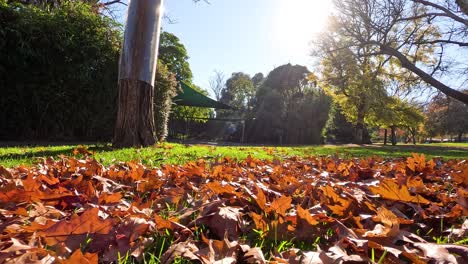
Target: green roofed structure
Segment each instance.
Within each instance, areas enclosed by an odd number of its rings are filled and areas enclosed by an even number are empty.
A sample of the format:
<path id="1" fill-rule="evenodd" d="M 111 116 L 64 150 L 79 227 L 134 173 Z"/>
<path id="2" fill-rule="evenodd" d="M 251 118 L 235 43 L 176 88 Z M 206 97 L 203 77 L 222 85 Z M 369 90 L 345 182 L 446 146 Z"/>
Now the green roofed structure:
<path id="1" fill-rule="evenodd" d="M 233 109 L 228 105 L 224 104 L 218 101 L 214 100 L 199 92 L 194 89 L 185 83 L 180 81 L 181 90 L 176 97 L 173 98 L 173 102 L 177 105 L 182 106 L 203 107 L 204 108 L 227 109 Z"/>

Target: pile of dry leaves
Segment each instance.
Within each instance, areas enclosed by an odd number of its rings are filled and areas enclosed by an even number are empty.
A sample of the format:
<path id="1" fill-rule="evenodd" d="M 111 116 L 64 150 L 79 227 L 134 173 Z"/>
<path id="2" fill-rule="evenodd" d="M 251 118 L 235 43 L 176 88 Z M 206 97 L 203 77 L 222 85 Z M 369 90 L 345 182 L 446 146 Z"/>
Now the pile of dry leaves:
<path id="1" fill-rule="evenodd" d="M 163 263 L 170 263 L 179 258 L 200 263 L 332 263 L 355 262 L 404 263 L 468 263 L 467 231 L 468 225 L 468 162 L 452 161 L 426 160 L 424 155 L 415 155 L 407 159 L 387 160 L 376 158 L 345 160 L 333 157 L 263 161 L 250 158 L 239 163 L 228 158 L 210 163 L 201 160 L 181 166 L 172 165 L 152 169 L 136 163 L 117 164 L 106 168 L 93 159 L 63 158 L 59 160 L 47 159 L 33 167 L 0 168 L 0 263 L 103 263 L 116 262 L 122 258 L 140 262 L 144 256 L 151 255 Z"/>

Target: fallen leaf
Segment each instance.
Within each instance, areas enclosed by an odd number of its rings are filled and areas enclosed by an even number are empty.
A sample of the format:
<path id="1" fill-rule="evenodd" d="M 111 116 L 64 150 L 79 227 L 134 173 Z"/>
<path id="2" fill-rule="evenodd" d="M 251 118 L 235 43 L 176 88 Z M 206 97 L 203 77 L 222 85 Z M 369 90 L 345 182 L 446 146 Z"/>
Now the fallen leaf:
<path id="1" fill-rule="evenodd" d="M 404 202 L 408 202 L 420 204 L 428 204 L 431 202 L 419 195 L 414 195 L 416 196 L 411 195 L 406 185 L 400 186 L 392 179 L 383 179 L 378 187 L 373 186 L 368 187 L 372 192 L 372 193 L 381 195 L 385 199 Z"/>

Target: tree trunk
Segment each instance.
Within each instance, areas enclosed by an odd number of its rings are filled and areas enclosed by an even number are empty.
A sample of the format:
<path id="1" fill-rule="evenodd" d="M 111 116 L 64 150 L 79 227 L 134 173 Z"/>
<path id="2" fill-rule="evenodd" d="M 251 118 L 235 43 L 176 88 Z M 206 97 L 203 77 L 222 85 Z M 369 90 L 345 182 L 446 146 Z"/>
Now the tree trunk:
<path id="1" fill-rule="evenodd" d="M 384 145 L 387 145 L 387 129 L 384 129 Z"/>
<path id="2" fill-rule="evenodd" d="M 413 144 L 416 145 L 416 130 L 415 128 L 411 129 L 410 127 L 410 130 L 412 137 Z"/>
<path id="3" fill-rule="evenodd" d="M 364 105 L 362 102 L 358 107 L 357 119 L 355 131 L 354 143 L 359 144 L 363 144 L 364 142 L 364 127 L 365 129 L 364 120 Z"/>
<path id="4" fill-rule="evenodd" d="M 462 142 L 462 140 L 463 132 L 459 132 L 457 138 L 458 136 L 458 142 Z"/>
<path id="5" fill-rule="evenodd" d="M 456 0 L 456 2 L 465 15 L 468 15 L 468 0 Z"/>
<path id="6" fill-rule="evenodd" d="M 120 80 L 119 85 L 119 91 L 118 110 L 115 130 L 114 135 L 113 146 L 118 147 L 147 146 L 155 144 L 157 140 L 155 133 L 154 115 L 153 106 L 153 95 L 154 91 L 153 86 L 149 85 L 148 83 L 137 80 Z"/>
<path id="7" fill-rule="evenodd" d="M 139 1 L 130 1 L 119 68 L 119 94 L 117 116 L 116 124 L 114 132 L 113 145 L 116 147 L 148 146 L 156 143 L 157 139 L 155 135 L 154 110 L 153 106 L 154 94 L 154 85 L 157 61 L 157 52 L 159 43 L 161 12 L 162 0 L 151 0 Z"/>
<path id="8" fill-rule="evenodd" d="M 396 128 L 395 126 L 391 126 L 391 142 L 394 147 L 397 143 L 396 134 Z"/>

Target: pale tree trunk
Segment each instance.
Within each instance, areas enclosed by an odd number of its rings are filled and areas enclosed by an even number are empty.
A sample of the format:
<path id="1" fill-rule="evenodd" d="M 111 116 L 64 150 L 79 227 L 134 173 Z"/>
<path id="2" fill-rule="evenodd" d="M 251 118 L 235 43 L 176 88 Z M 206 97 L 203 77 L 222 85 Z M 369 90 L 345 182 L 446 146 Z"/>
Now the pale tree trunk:
<path id="1" fill-rule="evenodd" d="M 131 0 L 129 6 L 123 46 L 120 60 L 119 71 L 119 93 L 117 117 L 113 141 L 114 147 L 123 147 L 146 146 L 155 144 L 157 140 L 155 130 L 153 105 L 154 89 L 154 84 L 157 61 L 157 51 L 159 43 L 159 39 L 161 22 L 162 0 Z"/>

